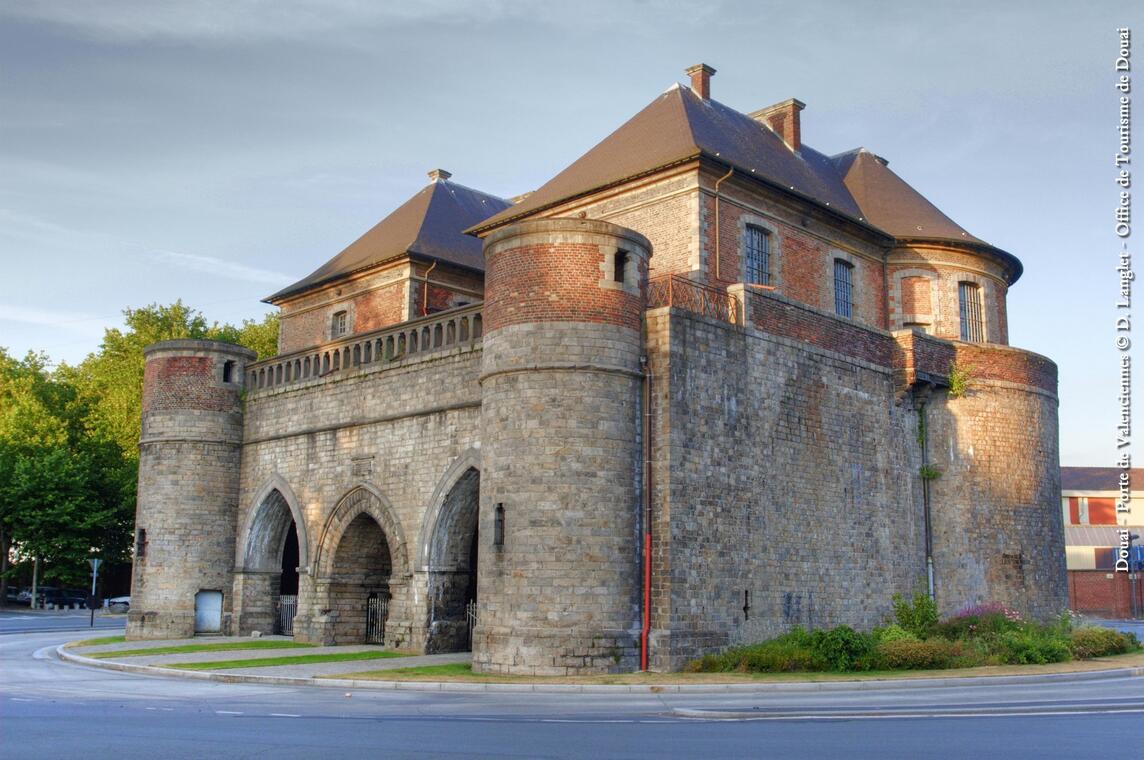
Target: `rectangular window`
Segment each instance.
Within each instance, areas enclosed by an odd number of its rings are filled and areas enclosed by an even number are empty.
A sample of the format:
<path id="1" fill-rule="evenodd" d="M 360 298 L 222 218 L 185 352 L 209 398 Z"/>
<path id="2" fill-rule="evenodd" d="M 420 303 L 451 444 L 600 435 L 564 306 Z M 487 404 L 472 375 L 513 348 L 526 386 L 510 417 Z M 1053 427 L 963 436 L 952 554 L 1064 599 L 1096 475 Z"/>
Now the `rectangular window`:
<path id="1" fill-rule="evenodd" d="M 770 234 L 768 230 L 749 224 L 746 228 L 745 250 L 746 256 L 746 281 L 751 284 L 770 285 L 769 267 L 770 251 Z"/>
<path id="2" fill-rule="evenodd" d="M 616 283 L 625 284 L 625 274 L 628 258 L 628 253 L 619 249 L 614 256 L 614 264 L 613 279 Z"/>
<path id="3" fill-rule="evenodd" d="M 341 311 L 334 314 L 331 334 L 334 338 L 342 336 L 346 334 L 348 330 L 347 311 Z"/>
<path id="4" fill-rule="evenodd" d="M 835 310 L 837 315 L 849 318 L 853 317 L 853 303 L 852 299 L 853 291 L 853 264 L 837 258 L 834 262 L 834 282 Z"/>
<path id="5" fill-rule="evenodd" d="M 1090 497 L 1087 499 L 1088 505 L 1088 524 L 1093 525 L 1117 525 L 1115 505 L 1115 500 L 1111 498 L 1096 498 Z"/>
<path id="6" fill-rule="evenodd" d="M 968 282 L 960 282 L 959 287 L 960 334 L 961 340 L 969 342 L 984 342 L 984 335 L 980 288 L 977 284 Z"/>

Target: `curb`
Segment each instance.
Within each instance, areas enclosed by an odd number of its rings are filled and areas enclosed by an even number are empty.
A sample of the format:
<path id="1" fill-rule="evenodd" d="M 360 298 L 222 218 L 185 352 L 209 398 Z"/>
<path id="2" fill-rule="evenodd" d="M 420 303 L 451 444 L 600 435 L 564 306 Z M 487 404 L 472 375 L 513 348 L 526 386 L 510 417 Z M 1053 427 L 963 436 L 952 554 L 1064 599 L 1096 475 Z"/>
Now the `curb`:
<path id="1" fill-rule="evenodd" d="M 307 677 L 243 675 L 201 671 L 188 671 L 94 659 L 66 651 L 64 644 L 55 649 L 60 659 L 86 666 L 137 674 L 231 683 L 246 683 L 385 691 L 545 693 L 633 693 L 648 694 L 671 693 L 749 693 L 763 691 L 817 692 L 832 691 L 861 691 L 995 685 L 1079 682 L 1144 676 L 1144 666 L 1139 666 L 1073 673 L 1059 673 L 1021 676 L 985 676 L 890 680 L 760 683 L 698 684 L 564 684 L 391 681 Z"/>

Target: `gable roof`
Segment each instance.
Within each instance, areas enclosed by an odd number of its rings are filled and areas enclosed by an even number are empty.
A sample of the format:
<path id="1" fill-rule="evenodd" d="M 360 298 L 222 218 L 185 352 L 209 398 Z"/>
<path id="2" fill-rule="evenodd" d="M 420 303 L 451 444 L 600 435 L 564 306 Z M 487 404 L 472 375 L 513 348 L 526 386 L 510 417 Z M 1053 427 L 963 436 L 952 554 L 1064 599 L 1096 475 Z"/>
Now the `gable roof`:
<path id="1" fill-rule="evenodd" d="M 1119 477 L 1122 469 L 1113 467 L 1069 467 L 1061 466 L 1061 491 L 1119 491 Z M 1132 468 L 1130 472 L 1133 492 L 1144 491 L 1144 468 Z"/>
<path id="2" fill-rule="evenodd" d="M 322 284 L 408 254 L 421 256 L 477 270 L 484 271 L 481 241 L 463 233 L 464 229 L 510 206 L 510 201 L 438 177 L 338 254 L 305 278 L 263 300 L 272 303 Z"/>

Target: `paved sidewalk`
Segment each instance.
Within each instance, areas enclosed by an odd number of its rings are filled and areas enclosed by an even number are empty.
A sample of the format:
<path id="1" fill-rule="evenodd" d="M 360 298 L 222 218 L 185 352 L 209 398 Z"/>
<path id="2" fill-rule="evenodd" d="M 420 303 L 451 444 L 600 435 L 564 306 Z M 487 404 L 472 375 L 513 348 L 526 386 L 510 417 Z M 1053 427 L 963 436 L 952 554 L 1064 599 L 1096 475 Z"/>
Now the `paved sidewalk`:
<path id="1" fill-rule="evenodd" d="M 86 658 L 85 664 L 97 664 L 108 668 L 111 663 L 133 666 L 161 668 L 176 663 L 206 663 L 218 661 L 267 659 L 294 656 L 386 651 L 384 647 L 373 645 L 354 645 L 211 651 L 154 655 L 141 655 L 91 661 L 87 656 L 127 650 L 156 649 L 175 646 L 232 643 L 256 641 L 293 641 L 289 636 L 265 636 L 258 639 L 243 637 L 202 637 L 193 639 L 133 641 L 82 647 L 68 647 L 64 652 Z M 383 670 L 439 664 L 464 663 L 471 659 L 469 652 L 435 655 L 415 655 L 380 659 L 242 668 L 221 669 L 217 671 L 197 671 L 236 676 L 242 675 L 284 677 L 306 679 L 375 670 Z M 166 671 L 170 673 L 184 673 L 190 671 Z"/>

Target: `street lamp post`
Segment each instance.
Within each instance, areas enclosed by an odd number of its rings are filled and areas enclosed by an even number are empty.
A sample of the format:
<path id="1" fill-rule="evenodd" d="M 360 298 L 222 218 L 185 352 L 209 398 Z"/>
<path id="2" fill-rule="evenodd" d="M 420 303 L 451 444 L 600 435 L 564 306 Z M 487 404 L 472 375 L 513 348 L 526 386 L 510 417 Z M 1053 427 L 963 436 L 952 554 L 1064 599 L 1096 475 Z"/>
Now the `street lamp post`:
<path id="1" fill-rule="evenodd" d="M 90 610 L 90 627 L 94 628 L 94 621 L 96 586 L 98 570 L 103 561 L 98 558 L 92 558 L 88 560 L 92 570 L 91 593 L 88 606 Z"/>

